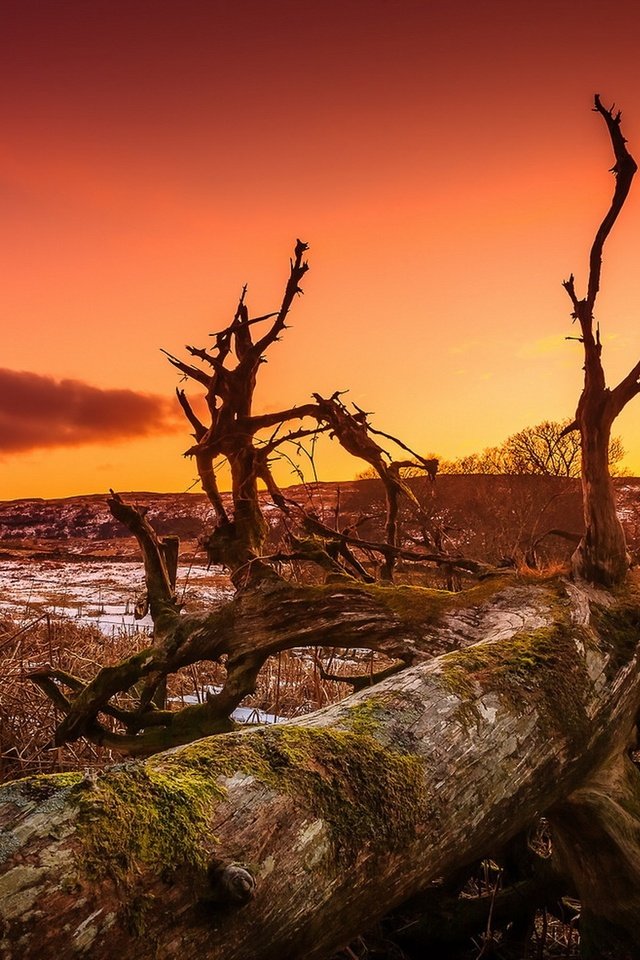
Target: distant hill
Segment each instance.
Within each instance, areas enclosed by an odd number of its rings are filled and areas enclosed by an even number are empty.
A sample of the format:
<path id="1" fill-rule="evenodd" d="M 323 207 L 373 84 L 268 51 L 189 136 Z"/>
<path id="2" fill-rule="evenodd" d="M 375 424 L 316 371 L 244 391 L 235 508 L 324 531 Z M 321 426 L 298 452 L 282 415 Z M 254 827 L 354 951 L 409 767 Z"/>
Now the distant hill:
<path id="1" fill-rule="evenodd" d="M 563 478 L 524 476 L 443 475 L 433 485 L 421 478 L 409 481 L 423 508 L 422 518 L 416 517 L 404 504 L 403 531 L 406 544 L 420 546 L 432 523 L 442 528 L 448 550 L 494 562 L 525 552 L 536 544 L 544 559 L 561 558 L 571 553 L 572 542 L 552 530 L 578 535 L 582 529 L 580 482 Z M 24 499 L 0 502 L 0 552 L 29 551 L 88 553 L 136 552 L 128 532 L 109 515 L 105 495 L 95 494 L 61 499 Z M 358 532 L 363 538 L 380 539 L 384 514 L 384 497 L 381 483 L 374 479 L 288 487 L 286 495 L 321 516 L 325 522 L 343 529 L 358 522 Z M 203 536 L 213 516 L 210 505 L 203 494 L 135 492 L 122 494 L 127 501 L 148 507 L 148 517 L 160 535 L 177 534 L 184 541 L 194 541 Z M 632 553 L 640 555 L 640 478 L 619 478 L 614 481 L 618 497 L 618 508 Z M 263 502 L 276 541 L 281 528 L 281 514 L 264 493 Z"/>

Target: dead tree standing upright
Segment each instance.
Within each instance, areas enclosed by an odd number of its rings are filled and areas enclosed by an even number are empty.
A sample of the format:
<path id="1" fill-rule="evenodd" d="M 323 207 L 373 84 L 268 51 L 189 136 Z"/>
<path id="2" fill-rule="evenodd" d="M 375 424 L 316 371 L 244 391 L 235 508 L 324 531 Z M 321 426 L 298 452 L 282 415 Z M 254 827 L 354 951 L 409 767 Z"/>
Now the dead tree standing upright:
<path id="1" fill-rule="evenodd" d="M 626 574 L 629 564 L 624 534 L 616 512 L 614 494 L 609 471 L 609 447 L 612 424 L 625 405 L 640 391 L 640 362 L 636 364 L 626 377 L 612 390 L 607 387 L 601 359 L 602 348 L 599 323 L 594 323 L 594 309 L 599 288 L 604 244 L 626 200 L 637 165 L 628 150 L 620 128 L 621 113 L 603 107 L 599 96 L 595 95 L 594 108 L 605 120 L 615 155 L 615 163 L 612 169 L 615 179 L 615 189 L 609 209 L 596 234 L 590 253 L 587 292 L 582 300 L 576 294 L 573 274 L 563 283 L 573 305 L 573 318 L 579 322 L 584 353 L 584 384 L 574 421 L 566 430 L 579 429 L 581 438 L 581 470 L 585 527 L 585 533 L 573 556 L 573 566 L 577 575 L 591 582 L 610 585 L 620 582 Z"/>

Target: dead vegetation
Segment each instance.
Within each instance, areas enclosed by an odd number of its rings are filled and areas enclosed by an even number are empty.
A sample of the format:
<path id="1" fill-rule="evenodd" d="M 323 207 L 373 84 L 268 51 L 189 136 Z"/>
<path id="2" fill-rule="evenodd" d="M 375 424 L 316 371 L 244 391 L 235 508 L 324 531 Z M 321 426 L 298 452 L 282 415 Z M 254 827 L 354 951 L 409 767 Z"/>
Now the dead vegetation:
<path id="1" fill-rule="evenodd" d="M 97 626 L 78 624 L 66 617 L 46 612 L 34 617 L 3 621 L 0 625 L 0 782 L 37 774 L 100 768 L 116 761 L 119 757 L 110 748 L 96 745 L 84 739 L 58 746 L 54 745 L 54 732 L 61 718 L 55 706 L 32 682 L 29 674 L 45 665 L 79 678 L 90 678 L 100 665 L 115 663 L 148 645 L 148 635 L 119 629 L 105 635 Z M 364 677 L 384 666 L 384 658 L 372 656 L 369 651 L 345 650 L 326 650 L 320 648 L 302 652 L 285 650 L 267 661 L 259 674 L 255 693 L 245 700 L 242 716 L 246 723 L 259 722 L 267 715 L 287 718 L 300 716 L 340 700 L 351 692 L 352 685 L 323 679 L 324 672 L 339 676 L 357 673 Z M 199 661 L 172 675 L 167 690 L 168 701 L 179 708 L 191 703 L 205 703 L 208 692 L 220 688 L 224 678 L 224 664 Z M 117 705 L 127 708 L 127 697 L 122 694 Z"/>

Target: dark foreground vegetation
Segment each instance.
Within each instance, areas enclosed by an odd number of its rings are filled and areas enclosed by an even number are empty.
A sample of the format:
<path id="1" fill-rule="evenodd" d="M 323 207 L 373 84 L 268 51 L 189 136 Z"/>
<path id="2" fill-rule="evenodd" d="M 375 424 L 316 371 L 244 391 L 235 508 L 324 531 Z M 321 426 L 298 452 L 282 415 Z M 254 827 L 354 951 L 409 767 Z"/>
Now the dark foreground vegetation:
<path id="1" fill-rule="evenodd" d="M 614 419 L 640 389 L 640 362 L 612 389 L 606 386 L 599 329 L 594 319 L 604 244 L 622 208 L 636 170 L 615 114 L 595 98 L 595 110 L 606 126 L 615 156 L 613 199 L 592 245 L 586 294 L 580 297 L 572 276 L 565 282 L 584 359 L 584 383 L 574 419 L 564 429 L 580 436 L 583 525 L 566 570 L 541 571 L 533 554 L 522 567 L 499 566 L 451 549 L 440 519 L 419 501 L 406 473 L 418 470 L 434 484 L 438 464 L 372 424 L 369 414 L 337 393 L 282 411 L 257 415 L 251 410 L 260 363 L 281 334 L 308 267 L 304 243 L 297 241 L 280 309 L 252 318 L 243 291 L 231 323 L 215 335 L 212 348 L 188 347 L 189 361 L 168 355 L 172 364 L 203 391 L 208 417 L 200 419 L 184 389 L 177 396 L 193 435 L 192 456 L 214 516 L 202 544 L 210 562 L 228 568 L 234 599 L 211 609 L 183 612 L 175 589 L 178 543 L 156 532 L 144 511 L 112 491 L 108 509 L 138 542 L 145 568 L 146 595 L 138 608 L 154 620 L 150 644 L 82 676 L 52 662 L 29 675 L 58 713 L 53 743 L 60 748 L 83 741 L 130 758 L 101 770 L 28 777 L 6 784 L 0 793 L 0 899 L 5 952 L 11 958 L 78 956 L 166 960 L 185 954 L 230 960 L 324 959 L 340 948 L 347 957 L 375 952 L 374 926 L 395 956 L 448 955 L 521 957 L 543 949 L 548 916 L 571 921 L 578 908 L 581 957 L 633 960 L 640 955 L 640 776 L 632 760 L 640 701 L 638 666 L 640 584 L 633 573 L 609 471 L 609 447 Z M 313 439 L 325 432 L 376 473 L 384 494 L 383 530 L 377 536 L 327 518 L 279 489 L 272 458 Z M 371 666 L 348 677 L 317 666 L 322 681 L 350 684 L 353 694 L 295 721 L 238 730 L 232 712 L 255 692 L 267 664 L 290 650 L 366 650 Z M 172 699 L 172 678 L 204 662 L 223 674 L 203 702 L 179 706 Z M 397 575 L 405 565 L 434 568 L 446 581 L 445 589 L 403 585 Z M 259 483 L 283 517 L 284 537 L 272 548 Z M 411 508 L 420 534 L 410 546 L 402 538 L 402 504 Z M 217 471 L 223 459 L 231 468 L 231 504 L 220 495 Z"/>

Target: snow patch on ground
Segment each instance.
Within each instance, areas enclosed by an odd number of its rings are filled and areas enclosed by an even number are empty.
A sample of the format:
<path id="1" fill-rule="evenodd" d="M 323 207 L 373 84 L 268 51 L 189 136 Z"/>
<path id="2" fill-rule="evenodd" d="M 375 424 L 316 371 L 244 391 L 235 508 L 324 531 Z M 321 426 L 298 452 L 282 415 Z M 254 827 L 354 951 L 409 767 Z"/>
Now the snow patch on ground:
<path id="1" fill-rule="evenodd" d="M 152 622 L 149 615 L 137 621 L 133 613 L 136 602 L 145 592 L 142 564 L 132 561 L 109 560 L 101 561 L 25 560 L 4 560 L 0 570 L 0 618 L 4 615 L 19 622 L 36 618 L 44 614 L 65 618 L 82 625 L 96 625 L 106 636 L 119 635 L 151 634 Z M 193 565 L 179 570 L 176 593 L 186 609 L 216 605 L 230 598 L 234 590 L 219 569 Z M 252 707 L 238 707 L 231 716 L 240 723 L 273 724 L 283 718 Z M 202 703 L 202 696 L 194 693 L 178 698 L 181 705 Z M 218 689 L 211 687 L 207 692 L 216 693 Z"/>
<path id="2" fill-rule="evenodd" d="M 108 635 L 119 631 L 150 633 L 152 625 L 149 615 L 138 621 L 134 616 L 135 603 L 145 594 L 144 573 L 140 562 L 115 560 L 92 561 L 37 560 L 6 559 L 0 567 L 0 613 L 21 620 L 45 613 L 69 618 L 80 624 L 92 624 Z M 233 590 L 219 568 L 208 569 L 200 564 L 180 569 L 176 588 L 179 600 L 187 610 L 217 604 L 229 598 Z"/>

